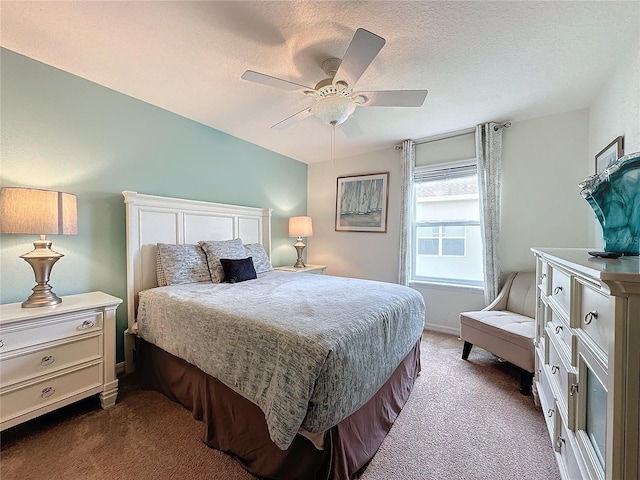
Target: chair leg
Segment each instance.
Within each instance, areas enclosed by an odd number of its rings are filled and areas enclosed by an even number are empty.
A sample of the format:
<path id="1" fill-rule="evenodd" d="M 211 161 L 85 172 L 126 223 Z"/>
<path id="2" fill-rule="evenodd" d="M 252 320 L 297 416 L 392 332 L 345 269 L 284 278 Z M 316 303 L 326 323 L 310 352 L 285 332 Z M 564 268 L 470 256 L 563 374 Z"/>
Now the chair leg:
<path id="1" fill-rule="evenodd" d="M 523 369 L 521 369 L 520 380 L 520 390 L 519 390 L 522 395 L 529 396 L 531 395 L 531 391 L 533 378 L 534 374 Z"/>
<path id="2" fill-rule="evenodd" d="M 462 356 L 462 359 L 467 360 L 471 350 L 473 346 L 474 345 L 466 341 L 464 341 Z"/>

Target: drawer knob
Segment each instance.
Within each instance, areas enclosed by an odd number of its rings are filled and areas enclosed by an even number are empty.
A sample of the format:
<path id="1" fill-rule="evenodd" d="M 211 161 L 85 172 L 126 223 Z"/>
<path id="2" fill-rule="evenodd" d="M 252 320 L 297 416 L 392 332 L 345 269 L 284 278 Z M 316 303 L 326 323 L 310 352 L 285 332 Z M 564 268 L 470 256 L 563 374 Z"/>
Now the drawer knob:
<path id="1" fill-rule="evenodd" d="M 585 325 L 589 325 L 593 320 L 598 318 L 598 314 L 597 310 L 592 310 L 585 315 L 584 319 L 584 323 Z"/>
<path id="2" fill-rule="evenodd" d="M 561 334 L 559 333 L 563 330 L 563 326 L 559 325 L 557 327 L 556 325 L 555 332 L 557 334 Z"/>
<path id="3" fill-rule="evenodd" d="M 55 362 L 55 358 L 51 355 L 47 355 L 41 358 L 40 365 L 43 366 L 48 366 L 54 363 Z"/>
<path id="4" fill-rule="evenodd" d="M 558 452 L 561 451 L 563 444 L 565 443 L 565 439 L 562 437 L 558 436 L 556 440 L 556 449 Z"/>
<path id="5" fill-rule="evenodd" d="M 548 413 L 547 412 L 548 417 L 552 417 L 554 413 L 554 410 L 551 408 L 549 408 Z"/>
<path id="6" fill-rule="evenodd" d="M 0 348 L 4 346 L 4 344 L 3 340 L 0 339 Z"/>
<path id="7" fill-rule="evenodd" d="M 556 374 L 560 369 L 561 368 L 557 365 L 553 365 L 551 369 L 551 373 L 554 374 Z"/>
<path id="8" fill-rule="evenodd" d="M 573 396 L 578 393 L 578 385 L 577 383 L 573 383 L 570 387 L 570 396 Z"/>
<path id="9" fill-rule="evenodd" d="M 558 294 L 563 290 L 562 286 L 556 286 L 553 291 L 553 294 L 556 295 Z"/>
<path id="10" fill-rule="evenodd" d="M 52 387 L 47 387 L 43 389 L 41 393 L 41 397 L 46 399 L 47 398 L 51 397 L 55 392 L 55 389 Z"/>
<path id="11" fill-rule="evenodd" d="M 91 328 L 95 326 L 95 325 L 94 321 L 86 320 L 78 327 L 78 328 L 82 330 Z"/>

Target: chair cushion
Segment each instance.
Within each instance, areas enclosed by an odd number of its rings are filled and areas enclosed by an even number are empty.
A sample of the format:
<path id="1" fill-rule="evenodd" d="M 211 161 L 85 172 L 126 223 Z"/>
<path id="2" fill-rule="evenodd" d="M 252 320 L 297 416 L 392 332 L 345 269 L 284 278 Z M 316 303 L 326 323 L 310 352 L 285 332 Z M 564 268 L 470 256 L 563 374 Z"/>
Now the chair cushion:
<path id="1" fill-rule="evenodd" d="M 460 313 L 461 338 L 531 372 L 534 370 L 534 345 L 533 340 L 535 333 L 535 321 L 530 317 L 506 311 L 489 311 L 464 312 Z"/>

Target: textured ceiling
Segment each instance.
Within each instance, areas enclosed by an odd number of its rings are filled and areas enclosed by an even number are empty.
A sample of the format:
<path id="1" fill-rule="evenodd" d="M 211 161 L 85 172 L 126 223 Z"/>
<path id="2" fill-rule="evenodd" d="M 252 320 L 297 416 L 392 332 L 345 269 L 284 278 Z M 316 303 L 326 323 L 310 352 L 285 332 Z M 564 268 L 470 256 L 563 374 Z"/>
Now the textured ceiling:
<path id="1" fill-rule="evenodd" d="M 587 107 L 615 66 L 639 52 L 640 2 L 578 1 L 425 2 L 363 1 L 247 1 L 225 2 L 158 1 L 24 2 L 2 1 L 0 39 L 6 48 L 308 164 L 330 159 L 331 129 L 313 116 L 280 131 L 269 127 L 312 104 L 311 98 L 240 79 L 247 68 L 312 87 L 325 76 L 319 65 L 328 57 L 342 57 L 357 27 L 362 27 L 387 39 L 384 47 L 357 84 L 358 90 L 429 89 L 429 94 L 421 108 L 359 107 L 353 115 L 361 133 L 337 128 L 335 141 L 336 158 L 382 149 L 408 138 L 416 139 L 463 129 L 488 121 L 515 121 Z"/>

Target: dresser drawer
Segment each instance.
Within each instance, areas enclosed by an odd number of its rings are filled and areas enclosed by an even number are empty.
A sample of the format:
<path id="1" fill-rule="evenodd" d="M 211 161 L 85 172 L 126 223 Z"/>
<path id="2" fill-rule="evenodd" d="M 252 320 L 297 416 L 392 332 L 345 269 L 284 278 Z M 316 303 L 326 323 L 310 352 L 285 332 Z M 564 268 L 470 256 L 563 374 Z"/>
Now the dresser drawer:
<path id="1" fill-rule="evenodd" d="M 551 296 L 566 318 L 569 318 L 569 313 L 571 309 L 571 277 L 563 271 L 553 266 L 550 268 L 551 280 L 550 298 Z"/>
<path id="2" fill-rule="evenodd" d="M 613 304 L 610 298 L 592 287 L 582 282 L 578 282 L 580 293 L 580 303 L 576 325 L 579 321 L 579 328 L 597 345 L 602 349 L 605 356 L 609 353 L 614 333 L 614 320 Z"/>
<path id="3" fill-rule="evenodd" d="M 101 312 L 84 312 L 74 315 L 67 315 L 42 319 L 20 322 L 0 329 L 0 353 L 3 354 L 27 346 L 31 346 L 93 331 L 101 330 L 103 321 Z"/>
<path id="4" fill-rule="evenodd" d="M 573 406 L 568 404 L 573 401 L 574 397 L 569 395 L 570 388 L 570 384 L 574 382 L 575 375 L 567 364 L 566 357 L 558 351 L 555 340 L 550 336 L 547 328 L 547 364 L 545 367 L 552 388 L 555 392 L 555 397 L 558 403 L 563 418 L 569 419 L 569 410 L 573 411 Z M 571 422 L 573 425 L 573 418 Z"/>
<path id="5" fill-rule="evenodd" d="M 543 295 L 547 296 L 549 293 L 548 286 L 549 288 L 549 267 L 546 261 L 541 260 L 539 266 L 539 276 L 538 280 L 540 289 Z"/>
<path id="6" fill-rule="evenodd" d="M 554 337 L 564 351 L 564 355 L 571 360 L 571 365 L 576 366 L 576 359 L 573 358 L 576 345 L 575 335 L 573 331 L 559 315 L 552 311 L 551 314 L 551 321 L 547 323 L 546 327 L 548 335 Z"/>
<path id="7" fill-rule="evenodd" d="M 103 384 L 102 371 L 102 362 L 98 362 L 69 372 L 62 372 L 37 382 L 30 383 L 19 388 L 4 388 L 0 394 L 0 422 L 5 422 L 14 418 L 31 412 L 36 409 L 43 408 L 92 389 L 100 390 Z"/>
<path id="8" fill-rule="evenodd" d="M 37 376 L 51 373 L 75 365 L 102 358 L 102 335 L 97 332 L 88 336 L 77 337 L 72 340 L 52 345 L 34 351 L 33 349 L 15 351 L 9 354 L 4 354 L 0 362 L 0 383 L 2 387 Z"/>
<path id="9" fill-rule="evenodd" d="M 548 377 L 549 374 L 547 369 L 541 366 L 537 379 L 537 386 L 541 408 L 544 415 L 551 441 L 553 441 L 555 414 L 556 407 L 555 406 L 555 399 L 552 392 Z"/>
<path id="10" fill-rule="evenodd" d="M 562 479 L 571 480 L 586 478 L 582 474 L 578 461 L 577 448 L 574 434 L 568 430 L 565 424 L 561 422 L 557 425 L 556 437 L 554 443 L 554 449 L 559 457 L 558 463 Z"/>

